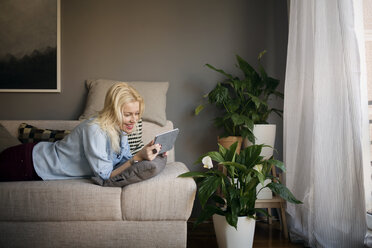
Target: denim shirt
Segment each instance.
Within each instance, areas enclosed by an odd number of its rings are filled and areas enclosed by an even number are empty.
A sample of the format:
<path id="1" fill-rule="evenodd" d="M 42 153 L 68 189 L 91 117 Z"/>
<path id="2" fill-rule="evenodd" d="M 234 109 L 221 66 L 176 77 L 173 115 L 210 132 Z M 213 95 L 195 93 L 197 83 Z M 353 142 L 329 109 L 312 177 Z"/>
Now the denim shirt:
<path id="1" fill-rule="evenodd" d="M 120 136 L 120 152 L 116 153 L 112 150 L 109 137 L 92 118 L 81 123 L 68 135 L 62 140 L 54 142 L 39 142 L 34 148 L 32 153 L 35 170 L 40 177 L 44 180 L 66 179 L 77 178 L 89 178 L 93 176 L 98 176 L 103 179 L 108 179 L 112 171 L 118 166 L 124 163 L 132 157 L 128 141 L 128 135 L 123 131 Z"/>

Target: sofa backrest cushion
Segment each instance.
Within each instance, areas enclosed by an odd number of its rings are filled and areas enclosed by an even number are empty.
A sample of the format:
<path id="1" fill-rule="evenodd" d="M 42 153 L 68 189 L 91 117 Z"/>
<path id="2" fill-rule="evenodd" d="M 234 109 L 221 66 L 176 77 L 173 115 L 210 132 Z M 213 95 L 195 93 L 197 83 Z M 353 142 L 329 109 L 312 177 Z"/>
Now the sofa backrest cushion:
<path id="1" fill-rule="evenodd" d="M 145 121 L 153 122 L 162 126 L 166 125 L 166 94 L 168 89 L 169 83 L 167 82 L 124 82 L 135 88 L 144 99 L 145 103 L 145 109 L 142 118 Z M 87 80 L 86 85 L 88 89 L 88 94 L 85 109 L 83 113 L 79 118 L 79 120 L 87 119 L 98 112 L 103 109 L 105 97 L 108 90 L 113 84 L 121 82 L 123 81 L 104 79 L 99 79 L 95 80 Z"/>

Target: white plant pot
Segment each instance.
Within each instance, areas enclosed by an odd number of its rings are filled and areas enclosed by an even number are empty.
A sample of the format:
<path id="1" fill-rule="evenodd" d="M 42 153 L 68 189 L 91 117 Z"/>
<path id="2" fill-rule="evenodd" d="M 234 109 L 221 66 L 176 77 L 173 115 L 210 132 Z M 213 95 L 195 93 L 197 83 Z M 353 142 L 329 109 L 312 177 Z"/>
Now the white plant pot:
<path id="1" fill-rule="evenodd" d="M 276 125 L 274 124 L 256 124 L 255 126 L 254 124 L 253 134 L 255 135 L 256 139 L 255 144 L 263 144 L 271 146 L 272 147 L 264 147 L 262 150 L 260 155 L 265 157 L 263 158 L 268 159 L 273 155 L 273 149 L 275 144 L 276 130 Z M 257 199 L 272 199 L 273 195 L 271 190 L 267 188 L 261 190 L 257 197 Z M 243 145 L 244 148 L 253 144 L 247 139 L 245 139 Z M 260 183 L 257 187 L 257 192 L 263 187 Z M 265 184 L 266 186 L 271 181 L 266 179 Z"/>
<path id="2" fill-rule="evenodd" d="M 266 179 L 264 182 L 264 186 L 261 183 L 257 185 L 256 190 L 256 192 L 259 192 L 258 196 L 257 194 L 257 199 L 271 199 L 273 198 L 273 194 L 271 190 L 268 188 L 263 188 L 265 186 L 270 183 L 271 183 L 271 181 L 270 179 Z M 263 189 L 261 190 L 262 187 Z"/>
<path id="3" fill-rule="evenodd" d="M 249 248 L 253 246 L 254 235 L 255 227 L 255 219 L 247 217 L 238 217 L 237 229 L 229 225 L 226 220 L 225 216 L 215 214 L 213 217 L 213 222 L 219 248 Z"/>
<path id="4" fill-rule="evenodd" d="M 265 157 L 265 159 L 269 159 L 273 154 L 273 149 L 275 144 L 276 130 L 276 125 L 274 124 L 256 124 L 255 126 L 254 124 L 253 134 L 255 135 L 256 139 L 255 144 L 263 144 L 271 146 L 272 148 L 268 147 L 264 147 L 262 150 L 261 155 Z M 250 145 L 252 145 L 252 143 L 246 138 L 244 141 L 243 146 L 244 148 Z"/>

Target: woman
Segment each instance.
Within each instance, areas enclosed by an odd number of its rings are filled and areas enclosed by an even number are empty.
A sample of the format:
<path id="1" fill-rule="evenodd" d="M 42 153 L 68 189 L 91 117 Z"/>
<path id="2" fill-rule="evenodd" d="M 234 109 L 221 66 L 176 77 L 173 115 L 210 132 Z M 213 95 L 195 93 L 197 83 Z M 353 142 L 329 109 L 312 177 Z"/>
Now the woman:
<path id="1" fill-rule="evenodd" d="M 107 92 L 103 109 L 97 116 L 85 121 L 80 124 L 67 136 L 62 140 L 55 142 L 41 142 L 37 144 L 25 144 L 10 148 L 4 151 L 0 156 L 0 181 L 36 180 L 46 180 L 80 178 L 88 178 L 94 176 L 98 176 L 104 180 L 115 176 L 119 174 L 135 162 L 145 160 L 153 160 L 158 154 L 161 148 L 159 144 L 153 144 L 153 140 L 133 156 L 131 155 L 127 135 L 133 132 L 137 122 L 140 118 L 144 109 L 144 103 L 142 98 L 137 91 L 126 83 L 117 83 L 110 88 Z"/>

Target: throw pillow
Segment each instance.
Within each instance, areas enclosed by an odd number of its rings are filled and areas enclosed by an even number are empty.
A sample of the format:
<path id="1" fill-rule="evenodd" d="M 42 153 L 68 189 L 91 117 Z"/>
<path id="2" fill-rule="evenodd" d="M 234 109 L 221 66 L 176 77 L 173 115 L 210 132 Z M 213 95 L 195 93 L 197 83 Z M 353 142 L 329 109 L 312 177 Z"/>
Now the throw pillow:
<path id="1" fill-rule="evenodd" d="M 167 82 L 125 82 L 135 88 L 144 99 L 145 103 L 145 110 L 142 117 L 143 121 L 148 121 L 164 126 L 166 123 L 166 94 L 168 89 L 169 83 Z M 113 84 L 121 82 L 119 81 L 104 79 L 98 79 L 96 80 L 87 80 L 86 85 L 88 89 L 88 94 L 85 109 L 83 113 L 79 118 L 79 120 L 87 119 L 98 112 L 103 109 L 105 97 L 107 91 Z"/>
<path id="2" fill-rule="evenodd" d="M 10 147 L 15 146 L 21 144 L 21 143 L 16 137 L 12 136 L 4 126 L 0 124 L 0 153 L 4 150 Z"/>
<path id="3" fill-rule="evenodd" d="M 71 132 L 68 130 L 61 130 L 41 129 L 25 123 L 21 123 L 19 127 L 18 132 L 18 139 L 23 143 L 34 143 L 42 141 L 45 141 L 54 142 L 58 140 L 62 140 L 65 136 L 69 134 Z"/>
<path id="4" fill-rule="evenodd" d="M 153 160 L 151 161 L 146 160 L 138 162 L 134 164 L 125 170 L 120 174 L 112 178 L 105 180 L 101 180 L 103 179 L 96 177 L 92 177 L 93 181 L 102 186 L 115 187 L 123 187 L 130 184 L 137 183 L 155 176 L 161 172 L 165 167 L 167 159 L 166 157 L 158 156 Z"/>
<path id="5" fill-rule="evenodd" d="M 142 140 L 142 119 L 141 119 L 137 122 L 135 131 L 128 135 L 128 141 L 130 146 L 130 150 L 133 156 L 135 154 L 143 148 L 144 144 Z"/>

